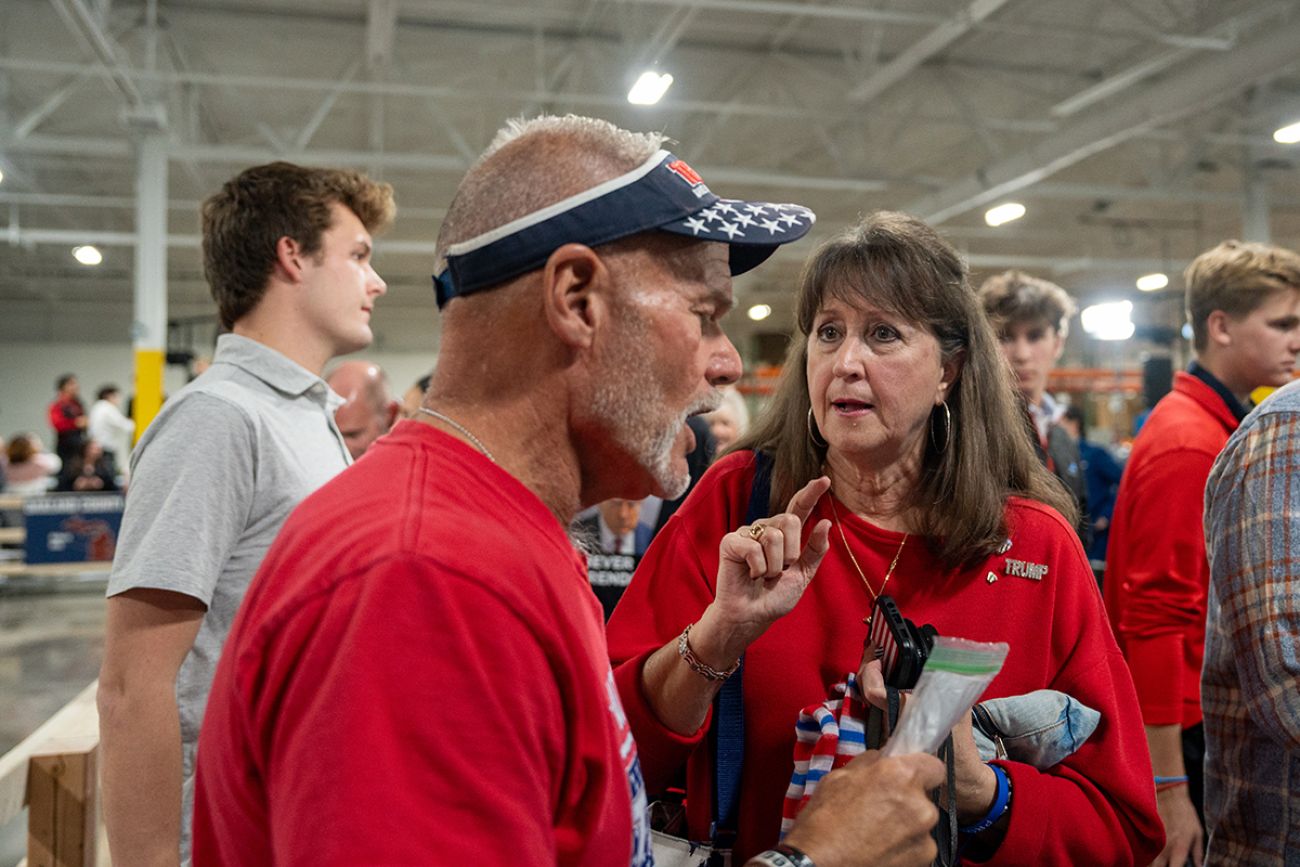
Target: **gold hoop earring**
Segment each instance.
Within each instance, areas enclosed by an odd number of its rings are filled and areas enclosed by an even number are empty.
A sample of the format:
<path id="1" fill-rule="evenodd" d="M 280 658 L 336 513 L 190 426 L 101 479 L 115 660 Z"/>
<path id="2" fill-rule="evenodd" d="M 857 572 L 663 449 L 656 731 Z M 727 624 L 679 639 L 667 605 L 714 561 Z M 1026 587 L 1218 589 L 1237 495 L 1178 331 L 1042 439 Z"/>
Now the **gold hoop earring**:
<path id="1" fill-rule="evenodd" d="M 813 410 L 810 406 L 807 416 L 807 424 L 808 434 L 811 441 L 816 447 L 823 449 L 827 449 L 829 444 L 825 439 L 820 437 L 819 432 L 816 427 L 813 414 Z"/>
<path id="2" fill-rule="evenodd" d="M 944 413 L 944 434 L 942 446 L 939 444 L 935 432 L 935 415 L 933 411 L 930 419 L 929 432 L 931 442 L 934 447 L 936 452 L 940 454 L 945 453 L 951 441 L 952 433 L 952 423 L 950 410 L 945 400 L 940 403 Z"/>

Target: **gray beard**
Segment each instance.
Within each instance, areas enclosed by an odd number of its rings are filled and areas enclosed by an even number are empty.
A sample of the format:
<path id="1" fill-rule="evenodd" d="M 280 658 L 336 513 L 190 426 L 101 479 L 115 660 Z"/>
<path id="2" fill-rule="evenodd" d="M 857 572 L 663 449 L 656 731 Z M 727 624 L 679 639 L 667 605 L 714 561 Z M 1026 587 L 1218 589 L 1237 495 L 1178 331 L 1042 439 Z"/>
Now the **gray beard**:
<path id="1" fill-rule="evenodd" d="M 684 494 L 691 482 L 688 468 L 678 473 L 674 470 L 673 449 L 676 439 L 690 414 L 715 410 L 721 403 L 722 395 L 715 390 L 705 399 L 686 407 L 671 421 L 656 429 L 654 425 L 666 402 L 661 384 L 655 380 L 653 359 L 642 348 L 650 343 L 649 331 L 638 310 L 631 304 L 624 304 L 619 311 L 622 332 L 602 367 L 611 374 L 603 378 L 592 396 L 592 409 L 606 424 L 614 443 L 633 458 L 637 464 L 649 473 L 665 499 L 676 499 Z"/>

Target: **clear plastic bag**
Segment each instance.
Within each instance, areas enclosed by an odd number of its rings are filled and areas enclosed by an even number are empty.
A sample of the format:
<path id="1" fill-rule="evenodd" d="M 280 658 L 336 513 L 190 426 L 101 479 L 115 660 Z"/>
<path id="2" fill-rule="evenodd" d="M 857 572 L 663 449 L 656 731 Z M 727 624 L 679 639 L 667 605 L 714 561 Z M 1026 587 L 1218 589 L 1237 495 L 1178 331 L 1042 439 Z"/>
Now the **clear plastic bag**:
<path id="1" fill-rule="evenodd" d="M 1009 649 L 1006 643 L 983 643 L 939 635 L 935 640 L 924 668 L 900 715 L 896 729 L 892 732 L 882 752 L 887 756 L 936 752 L 962 717 L 967 714 L 1002 667 Z"/>

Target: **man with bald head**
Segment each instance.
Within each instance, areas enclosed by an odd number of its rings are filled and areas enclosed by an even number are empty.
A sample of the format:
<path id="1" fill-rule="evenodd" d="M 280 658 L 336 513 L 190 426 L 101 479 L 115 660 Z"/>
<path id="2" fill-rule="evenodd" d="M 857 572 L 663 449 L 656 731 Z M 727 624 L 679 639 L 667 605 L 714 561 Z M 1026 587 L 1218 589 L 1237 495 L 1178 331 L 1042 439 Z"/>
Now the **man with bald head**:
<path id="1" fill-rule="evenodd" d="M 600 609 L 566 529 L 578 509 L 611 498 L 676 497 L 690 481 L 685 456 L 694 443 L 685 418 L 717 407 L 720 387 L 740 377 L 740 358 L 718 323 L 733 303 L 731 279 L 807 231 L 813 215 L 803 207 L 718 199 L 687 164 L 661 148 L 662 136 L 632 133 L 586 117 L 543 118 L 508 125 L 462 181 L 439 234 L 436 288 L 444 322 L 438 364 L 418 418 L 400 422 L 367 456 L 297 509 L 269 554 L 224 654 L 203 732 L 196 824 L 196 864 L 424 864 L 651 865 L 646 792 L 630 721 L 689 748 L 704 736 L 698 721 L 683 732 L 658 721 L 638 689 L 620 690 L 608 660 Z M 828 776 L 785 841 L 792 849 L 760 855 L 753 865 L 922 865 L 935 855 L 929 831 L 937 816 L 923 789 L 938 784 L 942 767 L 930 756 L 887 759 L 872 755 Z M 698 624 L 685 653 L 665 647 L 688 690 L 717 692 L 690 649 L 705 659 L 729 629 L 770 619 L 767 581 L 730 577 L 718 586 L 718 617 Z M 810 575 L 827 549 L 827 524 L 799 544 L 798 516 L 786 514 L 793 563 Z M 787 217 L 761 227 L 750 208 Z"/>
<path id="2" fill-rule="evenodd" d="M 399 416 L 400 404 L 389 392 L 387 376 L 377 364 L 362 360 L 348 360 L 339 365 L 327 378 L 327 383 L 334 392 L 343 398 L 344 402 L 335 413 L 335 420 L 353 461 L 359 459 L 375 440 L 389 431 Z"/>

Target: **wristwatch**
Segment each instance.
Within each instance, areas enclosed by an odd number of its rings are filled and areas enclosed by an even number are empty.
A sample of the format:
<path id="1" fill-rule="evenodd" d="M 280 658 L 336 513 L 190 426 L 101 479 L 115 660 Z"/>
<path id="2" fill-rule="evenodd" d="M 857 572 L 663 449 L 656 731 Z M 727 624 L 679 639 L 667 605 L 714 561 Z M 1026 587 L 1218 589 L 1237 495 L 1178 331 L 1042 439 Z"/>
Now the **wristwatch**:
<path id="1" fill-rule="evenodd" d="M 781 842 L 774 847 L 759 854 L 750 859 L 747 866 L 760 865 L 764 867 L 816 867 L 815 863 L 805 852 Z"/>

